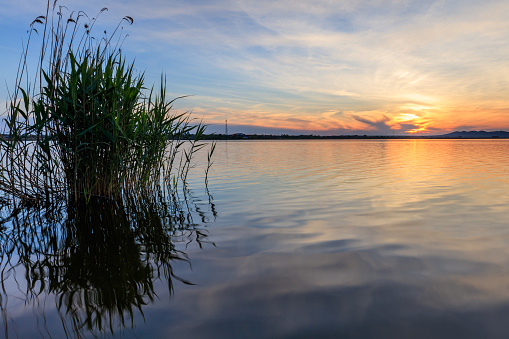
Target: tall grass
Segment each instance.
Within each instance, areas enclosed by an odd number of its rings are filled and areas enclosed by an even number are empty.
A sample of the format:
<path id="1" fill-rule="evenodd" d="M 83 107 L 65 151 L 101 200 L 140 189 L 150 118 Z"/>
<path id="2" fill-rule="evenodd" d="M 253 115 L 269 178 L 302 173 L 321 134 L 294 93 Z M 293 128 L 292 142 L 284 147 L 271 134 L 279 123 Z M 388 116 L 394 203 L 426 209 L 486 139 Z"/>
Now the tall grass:
<path id="1" fill-rule="evenodd" d="M 104 8 L 92 20 L 83 12 L 71 12 L 67 19 L 62 15 L 66 9 L 48 1 L 46 15 L 37 17 L 31 24 L 27 43 L 21 56 L 15 87 L 10 97 L 5 126 L 6 138 L 0 138 L 0 191 L 11 199 L 28 204 L 66 199 L 77 201 L 97 196 L 118 200 L 124 195 L 144 196 L 162 185 L 174 186 L 186 180 L 193 154 L 205 145 L 199 142 L 206 128 L 200 123 L 193 124 L 189 113 L 174 113 L 171 106 L 175 101 L 166 99 L 166 81 L 162 75 L 160 88 L 146 88 L 144 74 L 135 72 L 134 64 L 127 61 L 121 48 L 124 39 L 123 24 L 133 24 L 133 18 L 125 16 L 110 36 L 105 32 L 99 39 L 92 34 L 98 16 L 108 9 Z M 29 73 L 31 45 L 35 33 L 41 41 L 37 65 L 34 74 Z M 190 135 L 194 135 L 187 148 L 185 144 Z"/>

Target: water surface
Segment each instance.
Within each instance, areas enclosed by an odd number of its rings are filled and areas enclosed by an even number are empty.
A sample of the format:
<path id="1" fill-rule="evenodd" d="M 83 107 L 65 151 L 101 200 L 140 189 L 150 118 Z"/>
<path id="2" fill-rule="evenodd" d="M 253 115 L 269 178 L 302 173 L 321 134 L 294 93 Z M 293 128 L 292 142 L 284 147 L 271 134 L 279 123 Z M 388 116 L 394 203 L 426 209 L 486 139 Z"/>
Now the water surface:
<path id="1" fill-rule="evenodd" d="M 175 248 L 190 259 L 172 261 L 171 268 L 177 277 L 194 285 L 173 281 L 173 289 L 169 289 L 166 277 L 153 280 L 154 299 L 142 307 L 142 314 L 135 311 L 132 323 L 117 326 L 109 336 L 167 338 L 275 338 L 321 337 L 348 338 L 452 338 L 506 337 L 509 330 L 509 205 L 509 140 L 272 140 L 218 142 L 207 192 L 203 184 L 203 167 L 197 166 L 190 180 L 193 221 L 191 237 L 174 238 Z M 63 336 L 61 319 L 52 302 L 46 302 L 43 318 L 36 307 L 14 297 L 9 298 L 7 320 L 12 336 Z M 6 279 L 7 290 L 16 295 L 12 280 Z"/>

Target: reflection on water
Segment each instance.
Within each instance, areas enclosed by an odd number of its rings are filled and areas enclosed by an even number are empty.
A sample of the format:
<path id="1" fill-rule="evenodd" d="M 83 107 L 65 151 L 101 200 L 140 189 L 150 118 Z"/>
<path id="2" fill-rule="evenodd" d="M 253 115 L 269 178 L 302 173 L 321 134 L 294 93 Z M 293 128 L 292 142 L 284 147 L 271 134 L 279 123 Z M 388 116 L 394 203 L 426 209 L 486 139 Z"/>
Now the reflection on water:
<path id="1" fill-rule="evenodd" d="M 215 175 L 211 180 L 216 202 L 221 210 L 221 227 L 215 227 L 212 238 L 219 248 L 206 258 L 194 258 L 193 263 L 199 272 L 219 274 L 224 281 L 209 280 L 211 287 L 178 299 L 179 312 L 193 315 L 193 322 L 170 323 L 166 328 L 178 329 L 177 334 L 197 337 L 306 338 L 315 337 L 350 338 L 505 338 L 509 330 L 509 140 L 346 140 L 342 141 L 263 141 L 228 143 L 228 167 L 224 156 L 215 158 Z M 224 148 L 218 144 L 217 155 Z"/>
<path id="2" fill-rule="evenodd" d="M 54 336 L 55 328 L 46 327 L 45 312 L 57 310 L 62 322 L 65 335 L 71 337 L 117 331 L 133 327 L 135 314 L 143 314 L 143 308 L 157 297 L 153 282 L 160 280 L 166 282 L 169 293 L 173 292 L 173 280 L 178 280 L 186 284 L 191 284 L 174 273 L 172 265 L 175 261 L 189 262 L 187 255 L 175 245 L 179 242 L 195 242 L 200 245 L 207 240 L 202 225 L 207 217 L 188 194 L 184 201 L 160 194 L 141 200 L 130 200 L 114 203 L 98 198 L 87 204 L 65 206 L 52 206 L 36 209 L 24 209 L 11 211 L 2 222 L 4 228 L 0 233 L 0 249 L 2 288 L 0 295 L 2 313 L 6 336 L 16 334 L 17 324 L 10 319 L 9 306 L 10 299 L 24 298 L 24 303 L 34 308 L 42 335 Z M 18 294 L 12 295 L 12 285 L 14 280 Z M 193 221 L 193 214 L 200 218 L 198 225 Z M 54 305 L 49 301 L 50 295 L 54 300 Z"/>
<path id="3" fill-rule="evenodd" d="M 180 204 L 163 207 L 156 201 L 138 205 L 126 201 L 123 206 L 106 207 L 98 202 L 94 213 L 52 209 L 12 216 L 13 226 L 2 231 L 3 300 L 4 320 L 13 336 L 31 337 L 26 329 L 36 327 L 41 332 L 59 333 L 60 319 L 53 309 L 58 308 L 68 333 L 95 334 L 126 328 L 120 335 L 147 338 L 497 338 L 507 338 L 509 310 L 509 140 L 308 140 L 304 141 L 264 141 L 218 142 L 209 179 L 214 205 L 205 191 L 200 199 L 182 199 Z M 198 165 L 189 180 L 191 187 L 203 183 L 203 172 Z M 203 225 L 213 221 L 213 229 L 205 239 Z M 196 285 L 179 283 L 175 275 Z M 216 245 L 200 248 L 205 240 Z M 99 218 L 102 228 L 91 227 Z M 41 226 L 24 230 L 23 224 Z M 127 225 L 111 229 L 106 224 Z M 38 317 L 36 325 L 31 308 Z"/>

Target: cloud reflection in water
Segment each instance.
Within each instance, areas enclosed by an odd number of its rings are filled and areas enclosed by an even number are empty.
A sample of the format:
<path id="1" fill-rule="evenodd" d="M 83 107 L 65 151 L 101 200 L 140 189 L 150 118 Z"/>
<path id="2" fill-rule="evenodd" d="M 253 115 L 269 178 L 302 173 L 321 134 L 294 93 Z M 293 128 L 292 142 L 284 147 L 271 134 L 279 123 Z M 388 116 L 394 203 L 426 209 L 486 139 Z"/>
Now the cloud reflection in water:
<path id="1" fill-rule="evenodd" d="M 10 315 L 9 301 L 19 299 L 33 307 L 40 334 L 46 333 L 53 336 L 63 330 L 66 336 L 77 337 L 122 332 L 135 326 L 135 318 L 143 318 L 143 308 L 158 298 L 158 292 L 154 288 L 154 282 L 163 281 L 167 283 L 168 293 L 172 294 L 174 278 L 186 284 L 192 284 L 174 273 L 172 266 L 176 261 L 191 262 L 178 243 L 196 242 L 200 246 L 208 241 L 203 225 L 210 216 L 201 210 L 187 191 L 185 199 L 181 200 L 176 196 L 160 194 L 141 200 L 126 200 L 119 202 L 112 202 L 99 198 L 91 200 L 89 204 L 50 206 L 42 208 L 20 209 L 6 212 L 0 236 L 0 255 L 2 288 L 0 292 L 1 308 L 6 337 L 23 334 L 25 329 L 16 325 L 16 315 Z M 62 325 L 60 330 L 46 317 L 46 313 L 53 314 L 55 308 L 50 301 L 53 297 Z M 213 203 L 209 201 L 214 215 Z"/>

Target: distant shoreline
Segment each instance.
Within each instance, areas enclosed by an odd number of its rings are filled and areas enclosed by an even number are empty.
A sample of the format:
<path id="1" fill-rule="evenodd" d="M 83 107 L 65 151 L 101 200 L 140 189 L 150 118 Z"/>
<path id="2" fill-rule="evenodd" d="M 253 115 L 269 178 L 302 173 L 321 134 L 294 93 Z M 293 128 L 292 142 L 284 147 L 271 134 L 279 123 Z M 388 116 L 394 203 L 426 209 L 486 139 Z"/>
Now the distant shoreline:
<path id="1" fill-rule="evenodd" d="M 404 136 L 393 136 L 371 135 L 346 135 L 330 136 L 308 135 L 270 135 L 248 134 L 237 133 L 231 135 L 217 134 L 207 135 L 203 138 L 206 140 L 313 140 L 342 139 L 340 140 L 351 139 L 401 139 L 405 140 L 412 139 L 482 139 L 486 140 L 497 139 L 509 139 L 509 136 L 501 136 L 497 135 L 485 136 L 457 136 L 441 135 L 429 136 L 431 135 L 421 136 L 412 135 Z"/>
<path id="2" fill-rule="evenodd" d="M 509 132 L 503 131 L 485 132 L 487 131 L 457 131 L 442 135 L 369 135 L 339 135 L 325 136 L 309 134 L 294 135 L 284 134 L 279 135 L 267 134 L 246 134 L 242 133 L 226 134 L 213 134 L 203 135 L 201 139 L 208 140 L 328 140 L 369 139 L 398 139 L 402 140 L 415 139 L 482 139 L 486 140 L 497 139 L 509 139 Z M 182 138 L 186 140 L 191 140 L 195 138 L 195 134 L 188 134 Z M 23 137 L 27 140 L 36 140 L 35 136 L 30 135 Z M 9 140 L 9 136 L 4 134 L 0 134 L 0 139 Z"/>

